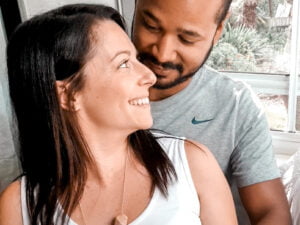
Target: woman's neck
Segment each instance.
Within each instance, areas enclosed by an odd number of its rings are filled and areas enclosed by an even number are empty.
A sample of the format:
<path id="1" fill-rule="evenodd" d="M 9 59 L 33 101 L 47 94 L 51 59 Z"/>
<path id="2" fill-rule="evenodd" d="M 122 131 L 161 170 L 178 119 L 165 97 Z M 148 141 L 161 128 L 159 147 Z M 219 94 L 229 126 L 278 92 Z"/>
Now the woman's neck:
<path id="1" fill-rule="evenodd" d="M 123 169 L 123 164 L 120 162 L 124 162 L 128 155 L 132 154 L 128 152 L 133 152 L 129 149 L 129 145 L 126 138 L 126 140 L 112 141 L 108 143 L 97 143 L 89 146 L 89 148 L 93 162 L 88 166 L 88 180 L 97 180 L 103 184 L 108 183 L 114 180 L 117 175 L 117 178 Z"/>

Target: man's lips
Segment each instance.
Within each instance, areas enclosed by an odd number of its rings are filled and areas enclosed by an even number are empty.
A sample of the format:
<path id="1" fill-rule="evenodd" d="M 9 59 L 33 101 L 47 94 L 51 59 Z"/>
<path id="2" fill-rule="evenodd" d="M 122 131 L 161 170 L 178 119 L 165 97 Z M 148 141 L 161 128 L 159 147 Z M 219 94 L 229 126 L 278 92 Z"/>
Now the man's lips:
<path id="1" fill-rule="evenodd" d="M 169 73 L 172 73 L 177 72 L 173 69 L 166 69 L 161 66 L 155 64 L 151 62 L 147 62 L 146 65 L 155 73 L 158 78 L 163 78 L 169 75 L 171 74 Z"/>

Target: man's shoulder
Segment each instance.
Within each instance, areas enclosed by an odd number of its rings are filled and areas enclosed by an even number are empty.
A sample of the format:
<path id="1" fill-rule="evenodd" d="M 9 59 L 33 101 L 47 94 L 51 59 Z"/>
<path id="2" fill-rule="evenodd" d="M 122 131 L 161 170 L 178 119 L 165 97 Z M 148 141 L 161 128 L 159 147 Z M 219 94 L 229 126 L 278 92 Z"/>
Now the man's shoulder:
<path id="1" fill-rule="evenodd" d="M 249 86 L 245 83 L 241 81 L 233 79 L 223 73 L 212 68 L 208 66 L 204 65 L 202 71 L 203 78 L 204 82 L 214 84 L 214 86 L 222 89 L 226 89 L 230 90 L 235 89 L 241 90 L 242 89 L 249 89 Z"/>
<path id="2" fill-rule="evenodd" d="M 207 66 L 203 66 L 200 76 L 204 76 L 200 80 L 198 88 L 199 87 L 204 91 L 202 92 L 210 93 L 214 93 L 217 97 L 218 95 L 218 100 L 223 99 L 234 98 L 238 98 L 239 100 L 241 96 L 248 98 L 252 98 L 253 92 L 252 88 L 247 84 L 244 82 L 239 80 L 235 80 L 221 72 L 219 72 Z"/>

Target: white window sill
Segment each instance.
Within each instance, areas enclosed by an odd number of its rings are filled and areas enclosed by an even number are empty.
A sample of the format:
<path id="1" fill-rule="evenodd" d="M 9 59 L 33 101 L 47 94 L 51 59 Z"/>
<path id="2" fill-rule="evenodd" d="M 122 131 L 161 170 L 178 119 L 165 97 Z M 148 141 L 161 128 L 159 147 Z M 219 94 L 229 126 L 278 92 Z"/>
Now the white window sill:
<path id="1" fill-rule="evenodd" d="M 286 163 L 291 156 L 290 155 L 280 154 L 275 154 L 277 165 L 279 168 L 282 164 Z"/>
<path id="2" fill-rule="evenodd" d="M 271 132 L 273 139 L 273 145 L 275 153 L 275 154 L 291 156 L 292 155 L 297 151 L 300 150 L 300 133 L 288 133 L 276 131 L 271 131 Z"/>

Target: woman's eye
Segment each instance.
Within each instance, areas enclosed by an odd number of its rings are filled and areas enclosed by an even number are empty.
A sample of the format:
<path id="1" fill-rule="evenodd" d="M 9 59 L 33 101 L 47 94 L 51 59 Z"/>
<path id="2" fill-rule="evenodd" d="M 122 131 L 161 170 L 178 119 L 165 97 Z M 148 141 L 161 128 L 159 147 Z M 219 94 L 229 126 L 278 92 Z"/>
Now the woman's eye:
<path id="1" fill-rule="evenodd" d="M 127 59 L 126 61 L 122 62 L 119 67 L 120 68 L 129 68 L 129 64 Z"/>

